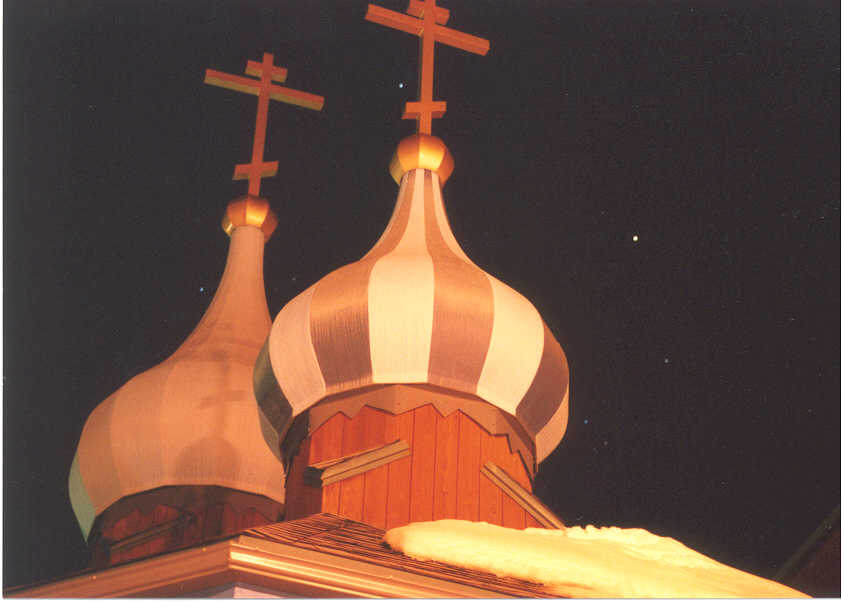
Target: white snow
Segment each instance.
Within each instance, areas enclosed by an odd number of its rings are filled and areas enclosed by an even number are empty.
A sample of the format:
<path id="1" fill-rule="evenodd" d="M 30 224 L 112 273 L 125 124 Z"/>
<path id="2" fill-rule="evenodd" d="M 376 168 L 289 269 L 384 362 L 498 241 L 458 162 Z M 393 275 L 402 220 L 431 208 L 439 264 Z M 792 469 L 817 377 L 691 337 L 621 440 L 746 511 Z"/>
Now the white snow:
<path id="1" fill-rule="evenodd" d="M 458 520 L 440 520 L 413 524 L 389 530 L 383 538 L 389 546 L 415 559 L 432 560 L 545 584 L 551 592 L 561 596 L 613 598 L 624 597 L 647 598 L 691 598 L 756 597 L 767 598 L 806 597 L 798 591 L 763 578 L 724 565 L 687 547 L 674 539 L 655 535 L 643 529 L 624 529 L 616 527 L 571 527 L 559 530 L 531 528 L 517 530 L 481 522 Z"/>

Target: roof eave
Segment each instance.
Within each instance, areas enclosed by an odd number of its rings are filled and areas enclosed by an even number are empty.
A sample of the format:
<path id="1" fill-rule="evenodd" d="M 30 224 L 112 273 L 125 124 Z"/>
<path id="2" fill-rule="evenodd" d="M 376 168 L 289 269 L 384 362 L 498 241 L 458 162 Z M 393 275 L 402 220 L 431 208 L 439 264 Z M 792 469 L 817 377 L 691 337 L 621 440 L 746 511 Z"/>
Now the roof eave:
<path id="1" fill-rule="evenodd" d="M 406 572 L 294 546 L 243 535 L 209 545 L 173 552 L 38 586 L 6 593 L 7 597 L 39 598 L 116 597 L 172 597 L 200 591 L 230 583 L 253 584 L 288 594 L 311 597 L 483 598 L 510 597 L 498 592 Z"/>

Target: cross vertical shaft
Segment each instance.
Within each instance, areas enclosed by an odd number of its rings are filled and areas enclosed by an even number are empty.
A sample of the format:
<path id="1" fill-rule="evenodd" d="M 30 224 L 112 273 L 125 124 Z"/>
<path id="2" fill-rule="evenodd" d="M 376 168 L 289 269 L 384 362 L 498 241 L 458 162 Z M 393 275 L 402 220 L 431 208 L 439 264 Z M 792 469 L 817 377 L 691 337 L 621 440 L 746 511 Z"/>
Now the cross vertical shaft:
<path id="1" fill-rule="evenodd" d="M 422 105 L 431 105 L 433 101 L 434 59 L 435 37 L 431 34 L 434 30 L 436 11 L 435 0 L 427 0 L 423 16 L 423 24 L 424 32 L 431 32 L 427 34 L 423 33 L 419 39 L 421 54 L 419 81 L 419 100 Z M 424 111 L 418 116 L 417 125 L 417 133 L 431 134 L 432 120 L 432 111 Z"/>
<path id="2" fill-rule="evenodd" d="M 258 104 L 256 117 L 251 166 L 262 165 L 265 145 L 266 131 L 268 120 L 268 110 L 273 61 L 273 55 L 269 53 L 264 53 L 263 57 L 258 98 Z M 259 196 L 261 173 L 259 169 L 250 169 L 248 178 L 249 180 L 248 195 Z"/>

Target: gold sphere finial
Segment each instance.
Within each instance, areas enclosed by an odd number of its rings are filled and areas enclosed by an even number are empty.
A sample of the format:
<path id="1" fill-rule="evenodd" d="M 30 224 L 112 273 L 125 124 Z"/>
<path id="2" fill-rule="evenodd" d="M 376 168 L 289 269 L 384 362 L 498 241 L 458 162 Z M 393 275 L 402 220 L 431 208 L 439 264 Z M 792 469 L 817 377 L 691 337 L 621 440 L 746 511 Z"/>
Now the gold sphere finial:
<path id="1" fill-rule="evenodd" d="M 260 228 L 264 234 L 264 240 L 268 242 L 278 223 L 278 218 L 272 210 L 267 200 L 261 197 L 248 195 L 237 198 L 229 203 L 221 222 L 222 228 L 229 236 L 236 227 L 248 225 Z"/>
<path id="2" fill-rule="evenodd" d="M 435 171 L 439 176 L 442 186 L 454 171 L 454 160 L 449 150 L 441 139 L 431 135 L 418 133 L 403 139 L 399 144 L 391 160 L 389 170 L 394 180 L 400 185 L 402 176 L 407 172 L 413 169 L 423 168 Z"/>

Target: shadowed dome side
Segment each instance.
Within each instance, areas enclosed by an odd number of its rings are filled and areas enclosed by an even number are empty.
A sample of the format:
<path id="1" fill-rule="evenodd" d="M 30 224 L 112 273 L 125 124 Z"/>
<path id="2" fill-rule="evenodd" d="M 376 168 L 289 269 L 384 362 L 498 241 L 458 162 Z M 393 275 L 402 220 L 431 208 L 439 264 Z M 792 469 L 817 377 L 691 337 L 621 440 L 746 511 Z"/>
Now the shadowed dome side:
<path id="1" fill-rule="evenodd" d="M 164 486 L 218 486 L 263 496 L 280 503 L 284 501 L 284 471 L 279 459 L 263 441 L 274 432 L 257 407 L 252 388 L 253 365 L 271 324 L 263 282 L 263 249 L 271 230 L 248 219 L 266 201 L 249 197 L 239 200 L 242 217 L 226 213 L 231 239 L 226 266 L 214 298 L 199 324 L 172 356 L 153 368 L 134 377 L 94 409 L 84 426 L 71 470 L 69 485 L 72 506 L 86 539 L 96 517 L 121 498 Z"/>
<path id="2" fill-rule="evenodd" d="M 288 303 L 276 317 L 255 369 L 255 392 L 262 409 L 280 435 L 284 435 L 293 418 L 328 396 L 377 384 L 426 384 L 474 395 L 517 418 L 535 444 L 535 459 L 540 462 L 560 441 L 566 428 L 568 409 L 568 367 L 564 353 L 532 304 L 523 296 L 477 267 L 462 251 L 452 233 L 444 210 L 439 175 L 430 169 L 414 168 L 402 174 L 396 207 L 383 236 L 364 257 L 329 274 Z"/>

